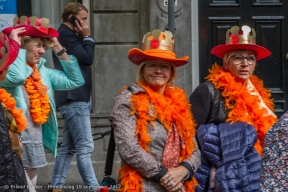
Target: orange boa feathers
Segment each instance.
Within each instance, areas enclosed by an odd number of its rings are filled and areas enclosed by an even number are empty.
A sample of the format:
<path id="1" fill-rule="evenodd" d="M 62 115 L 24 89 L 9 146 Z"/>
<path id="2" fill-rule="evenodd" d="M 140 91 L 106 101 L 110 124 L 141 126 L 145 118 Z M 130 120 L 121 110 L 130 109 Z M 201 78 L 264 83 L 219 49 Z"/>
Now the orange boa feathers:
<path id="1" fill-rule="evenodd" d="M 171 127 L 172 122 L 176 125 L 177 129 L 182 136 L 186 146 L 180 153 L 179 163 L 185 159 L 189 159 L 195 148 L 195 144 L 192 139 L 196 134 L 195 128 L 196 126 L 190 111 L 191 105 L 189 104 L 184 91 L 176 87 L 170 88 L 166 87 L 164 95 L 154 92 L 142 82 L 137 82 L 138 85 L 146 91 L 131 95 L 131 101 L 130 99 L 131 109 L 131 114 L 133 115 L 137 113 L 136 128 L 135 134 L 139 139 L 138 144 L 147 152 L 149 152 L 148 144 L 150 143 L 151 139 L 148 133 L 147 127 L 149 122 L 153 124 L 156 118 L 162 123 L 168 131 Z M 133 168 L 125 164 L 119 171 L 122 187 L 125 189 L 122 191 L 143 191 L 143 188 L 141 184 L 142 178 Z M 197 185 L 197 181 L 193 177 L 193 181 L 185 181 L 186 192 L 190 192 L 194 191 L 194 187 Z M 148 112 L 153 111 L 153 116 Z"/>
<path id="2" fill-rule="evenodd" d="M 248 122 L 253 125 L 256 130 L 258 134 L 258 138 L 256 143 L 254 147 L 261 156 L 262 152 L 264 138 L 269 129 L 277 120 L 276 116 L 271 115 L 267 115 L 267 109 L 260 107 L 259 99 L 257 95 L 251 95 L 247 89 L 242 83 L 235 81 L 235 77 L 229 72 L 222 68 L 216 64 L 214 64 L 211 69 L 209 74 L 206 78 L 207 80 L 212 82 L 216 89 L 220 89 L 223 90 L 222 95 L 225 99 L 225 107 L 228 111 L 228 117 L 226 121 L 232 123 L 237 121 Z M 249 78 L 252 83 L 262 98 L 267 107 L 272 111 L 274 111 L 274 106 L 272 100 L 270 99 L 271 95 L 270 91 L 264 88 L 263 82 L 253 75 Z"/>
<path id="3" fill-rule="evenodd" d="M 0 101 L 11 113 L 15 120 L 17 124 L 18 130 L 17 128 L 16 132 L 21 132 L 26 129 L 26 118 L 23 114 L 23 110 L 19 109 L 16 108 L 16 100 L 12 97 L 11 96 L 6 90 L 1 88 L 0 91 Z"/>
<path id="4" fill-rule="evenodd" d="M 42 80 L 38 69 L 35 64 L 31 64 L 27 63 L 33 70 L 32 74 L 26 79 L 25 84 L 25 88 L 29 96 L 30 104 L 30 113 L 32 118 L 35 123 L 42 124 L 46 123 L 47 119 L 48 119 L 48 115 L 50 111 L 50 105 L 49 96 L 47 92 L 48 88 L 42 82 Z"/>

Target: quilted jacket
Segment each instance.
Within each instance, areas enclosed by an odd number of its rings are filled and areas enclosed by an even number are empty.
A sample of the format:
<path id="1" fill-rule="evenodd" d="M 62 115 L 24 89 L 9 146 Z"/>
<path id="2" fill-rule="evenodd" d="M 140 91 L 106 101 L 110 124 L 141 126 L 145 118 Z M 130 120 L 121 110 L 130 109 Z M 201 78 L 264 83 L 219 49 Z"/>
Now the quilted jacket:
<path id="1" fill-rule="evenodd" d="M 228 123 L 222 123 L 216 126 L 214 123 L 208 124 L 203 124 L 198 127 L 197 136 L 202 154 L 201 164 L 196 173 L 195 176 L 199 184 L 194 191 L 198 192 L 207 191 L 206 187 L 209 180 L 209 175 L 212 165 L 217 168 L 214 181 L 215 183 L 214 192 L 231 191 L 247 191 L 251 192 L 259 190 L 259 183 L 261 164 L 261 159 L 258 153 L 253 147 L 257 139 L 257 134 L 253 126 L 249 124 L 241 122 L 237 122 L 232 124 Z"/>

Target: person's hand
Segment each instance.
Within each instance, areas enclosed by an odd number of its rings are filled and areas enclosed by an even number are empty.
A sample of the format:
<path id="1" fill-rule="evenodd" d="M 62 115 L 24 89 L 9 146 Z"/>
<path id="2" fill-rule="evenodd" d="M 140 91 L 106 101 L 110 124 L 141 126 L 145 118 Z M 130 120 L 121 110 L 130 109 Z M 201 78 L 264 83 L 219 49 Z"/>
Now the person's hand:
<path id="1" fill-rule="evenodd" d="M 21 28 L 16 28 L 12 30 L 11 34 L 9 35 L 9 39 L 10 38 L 16 41 L 21 47 L 21 36 L 20 38 L 19 34 L 25 32 L 25 30 L 26 32 L 25 27 L 19 27 Z"/>
<path id="2" fill-rule="evenodd" d="M 52 50 L 56 53 L 57 53 L 63 49 L 62 45 L 59 43 L 58 38 L 54 37 L 53 37 L 51 38 L 50 38 L 52 45 Z M 57 57 L 63 60 L 70 61 L 71 61 L 71 59 L 65 51 L 62 55 L 61 55 Z"/>
<path id="3" fill-rule="evenodd" d="M 166 188 L 167 192 L 186 192 L 186 190 L 184 185 L 181 181 L 178 185 L 174 185 L 176 186 L 172 188 Z"/>
<path id="4" fill-rule="evenodd" d="M 80 21 L 80 25 L 78 21 L 79 20 L 75 20 L 76 26 L 75 30 L 76 32 L 81 34 L 83 37 L 88 36 L 92 35 L 91 34 L 89 26 L 87 23 L 88 22 Z"/>
<path id="5" fill-rule="evenodd" d="M 59 42 L 57 37 L 54 37 L 50 38 L 52 46 L 53 47 L 51 47 L 54 52 L 56 53 L 61 50 L 63 49 L 63 48 Z"/>
<path id="6" fill-rule="evenodd" d="M 61 46 L 59 42 L 57 37 L 54 37 L 50 38 L 52 45 L 52 47 L 56 47 Z"/>
<path id="7" fill-rule="evenodd" d="M 176 192 L 183 191 L 183 188 L 181 187 L 184 187 L 181 181 L 185 178 L 188 173 L 188 170 L 183 166 L 179 166 L 179 167 L 168 169 L 168 171 L 160 180 L 160 184 L 164 187 L 165 187 L 167 191 Z"/>

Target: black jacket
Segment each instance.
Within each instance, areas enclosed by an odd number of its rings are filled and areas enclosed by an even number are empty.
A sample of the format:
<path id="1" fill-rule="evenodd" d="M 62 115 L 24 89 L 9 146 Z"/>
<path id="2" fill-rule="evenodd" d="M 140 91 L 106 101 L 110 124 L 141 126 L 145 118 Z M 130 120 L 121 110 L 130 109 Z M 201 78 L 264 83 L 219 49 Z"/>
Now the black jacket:
<path id="1" fill-rule="evenodd" d="M 222 91 L 219 89 L 215 89 L 214 85 L 209 81 L 208 81 L 201 84 L 194 90 L 189 99 L 190 102 L 192 106 L 191 109 L 193 115 L 198 127 L 201 124 L 215 123 L 216 124 L 223 123 L 226 121 L 228 112 L 224 107 L 225 101 L 222 95 Z"/>
<path id="2" fill-rule="evenodd" d="M 20 157 L 13 153 L 11 145 L 11 141 L 8 130 L 8 126 L 4 116 L 3 111 L 2 105 L 0 102 L 0 192 L 22 192 L 27 191 L 26 186 L 26 179 L 23 166 Z"/>
<path id="3" fill-rule="evenodd" d="M 70 101 L 84 101 L 88 102 L 90 100 L 90 96 L 92 91 L 92 74 L 91 65 L 93 64 L 94 56 L 95 43 L 89 40 L 84 41 L 78 37 L 76 33 L 72 31 L 69 27 L 62 23 L 59 29 L 58 28 L 59 35 L 58 39 L 61 45 L 66 48 L 67 54 L 72 55 L 77 59 L 83 76 L 85 81 L 84 85 L 76 89 L 67 91 L 55 91 L 55 98 L 56 106 L 61 106 L 66 104 Z M 62 65 L 61 65 L 57 56 L 53 53 L 54 68 L 63 71 Z"/>

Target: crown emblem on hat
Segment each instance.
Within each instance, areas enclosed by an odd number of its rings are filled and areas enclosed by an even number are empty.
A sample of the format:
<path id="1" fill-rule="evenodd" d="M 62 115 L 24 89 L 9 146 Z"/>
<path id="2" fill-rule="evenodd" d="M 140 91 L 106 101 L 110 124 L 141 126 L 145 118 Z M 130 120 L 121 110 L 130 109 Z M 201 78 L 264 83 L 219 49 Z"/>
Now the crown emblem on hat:
<path id="1" fill-rule="evenodd" d="M 153 49 L 165 50 L 170 51 L 174 53 L 174 43 L 173 34 L 169 31 L 162 32 L 158 29 L 156 29 L 151 32 L 148 32 L 144 35 L 142 43 L 142 49 L 143 51 Z"/>
<path id="2" fill-rule="evenodd" d="M 49 23 L 49 19 L 45 18 L 39 18 L 35 16 L 28 17 L 26 16 L 21 16 L 20 19 L 16 16 L 13 21 L 14 25 L 14 26 L 23 25 L 30 25 L 45 33 L 49 32 L 48 31 Z"/>
<path id="3" fill-rule="evenodd" d="M 256 33 L 254 29 L 249 27 L 245 25 L 241 27 L 241 30 L 238 26 L 234 26 L 227 30 L 226 35 L 226 44 L 255 44 L 256 42 Z"/>

